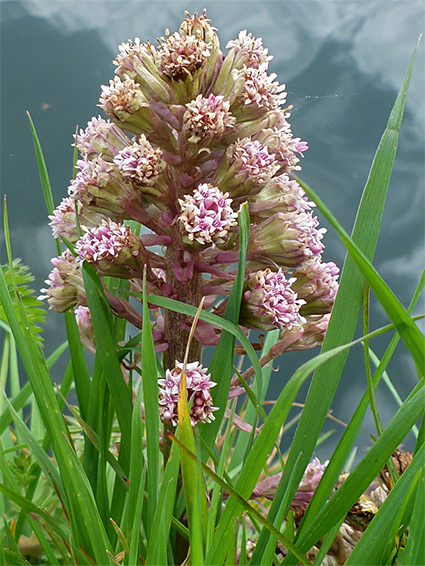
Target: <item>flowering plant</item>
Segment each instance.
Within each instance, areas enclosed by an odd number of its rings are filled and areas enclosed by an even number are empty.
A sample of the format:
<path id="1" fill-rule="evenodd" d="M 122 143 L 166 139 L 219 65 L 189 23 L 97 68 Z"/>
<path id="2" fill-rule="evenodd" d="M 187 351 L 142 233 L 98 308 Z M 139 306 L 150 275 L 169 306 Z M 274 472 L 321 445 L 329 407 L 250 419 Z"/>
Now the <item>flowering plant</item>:
<path id="1" fill-rule="evenodd" d="M 204 14 L 187 14 L 178 31 L 161 38 L 157 48 L 136 38 L 120 45 L 115 78 L 101 90 L 100 106 L 108 118 L 95 117 L 75 135 L 75 173 L 66 196 L 55 210 L 45 181 L 50 223 L 59 251 L 39 301 L 46 298 L 51 309 L 65 314 L 71 362 L 57 398 L 34 333 L 26 332 L 28 313 L 16 299 L 19 292 L 11 263 L 11 294 L 3 271 L 0 281 L 5 313 L 21 354 L 48 435 L 42 448 L 9 401 L 6 418 L 13 417 L 19 438 L 34 452 L 34 468 L 25 453 L 15 466 L 26 495 L 20 496 L 13 481 L 1 490 L 31 516 L 30 523 L 46 561 L 104 564 L 239 563 L 263 564 L 319 561 L 343 563 L 363 559 L 377 528 L 399 504 L 398 522 L 373 557 L 389 561 L 401 550 L 390 537 L 410 522 L 398 501 L 407 496 L 413 507 L 411 480 L 420 487 L 419 472 L 423 446 L 418 442 L 415 457 L 396 448 L 420 414 L 424 388 L 418 386 L 393 421 L 383 430 L 372 394 L 386 366 L 368 378 L 368 389 L 332 460 L 325 465 L 311 458 L 350 347 L 373 336 L 365 323 L 363 338 L 352 342 L 363 286 L 369 286 L 383 305 L 419 366 L 422 335 L 370 263 L 377 238 L 346 234 L 317 196 L 296 176 L 307 144 L 291 132 L 285 89 L 268 70 L 271 57 L 261 41 L 244 30 L 221 51 L 218 35 Z M 322 352 L 292 375 L 268 416 L 263 408 L 273 359 L 285 352 L 322 346 Z M 357 267 L 347 259 L 344 282 L 338 294 L 339 267 L 322 259 L 325 233 L 313 211 L 316 204 L 339 233 Z M 369 402 L 375 416 L 379 440 L 349 476 L 342 471 Z M 289 454 L 282 456 L 278 440 L 299 388 L 312 371 L 316 371 Z M 383 205 L 382 188 L 370 183 L 365 188 L 366 201 L 374 195 L 376 210 L 359 207 L 358 227 L 375 224 Z M 25 513 L 12 528 L 5 522 L 9 543 L 3 558 L 15 559 L 28 541 L 23 536 Z M 390 171 L 395 141 L 386 141 L 373 165 Z M 389 130 L 399 127 L 411 67 L 393 112 Z M 49 512 L 39 488 L 42 473 L 58 495 Z M 406 555 L 416 552 L 414 524 L 407 540 Z M 91 372 L 82 353 L 82 344 L 95 355 Z M 65 401 L 72 383 L 75 387 L 78 407 Z M 241 372 L 243 360 L 234 367 L 234 355 L 248 357 L 250 367 Z M 41 171 L 47 177 L 38 140 L 33 130 Z M 214 346 L 213 357 L 206 366 L 203 346 Z M 70 415 L 64 423 L 61 412 L 66 402 Z M 51 443 L 55 459 L 46 457 Z"/>

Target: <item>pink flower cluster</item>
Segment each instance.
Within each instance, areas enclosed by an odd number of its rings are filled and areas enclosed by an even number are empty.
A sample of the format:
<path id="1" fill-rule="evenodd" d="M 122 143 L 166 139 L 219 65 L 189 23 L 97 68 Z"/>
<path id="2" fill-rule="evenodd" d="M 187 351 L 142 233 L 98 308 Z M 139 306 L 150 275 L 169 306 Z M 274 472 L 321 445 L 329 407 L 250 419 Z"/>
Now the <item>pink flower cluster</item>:
<path id="1" fill-rule="evenodd" d="M 337 290 L 338 267 L 322 261 L 324 233 L 301 186 L 291 176 L 309 145 L 291 132 L 289 110 L 281 108 L 286 100 L 285 88 L 268 69 L 271 58 L 261 40 L 244 31 L 227 44 L 227 52 L 222 52 L 217 34 L 204 14 L 185 17 L 178 31 L 161 38 L 157 47 L 137 38 L 121 45 L 116 60 L 116 77 L 101 89 L 100 106 L 108 118 L 94 118 L 74 138 L 80 155 L 75 179 L 70 182 L 68 194 L 50 218 L 54 235 L 73 242 L 80 262 L 90 262 L 99 275 L 129 279 L 131 292 L 140 293 L 140 280 L 146 268 L 148 291 L 198 306 L 203 297 L 205 308 L 213 306 L 217 315 L 223 312 L 234 280 L 240 242 L 237 220 L 240 206 L 247 201 L 251 222 L 240 324 L 246 328 L 263 329 L 279 328 L 284 333 L 298 332 L 297 348 L 314 346 L 322 341 Z M 67 261 L 57 258 L 45 292 L 52 309 L 62 311 L 85 304 L 83 287 L 78 285 Z M 159 349 L 168 349 L 170 364 L 181 357 L 190 323 L 170 311 L 152 310 Z M 141 323 L 136 309 L 121 297 L 110 294 L 114 312 L 140 327 Z M 195 337 L 202 344 L 217 344 L 219 331 L 200 322 Z M 134 234 L 128 222 L 139 227 Z"/>
<path id="2" fill-rule="evenodd" d="M 201 366 L 199 362 L 187 363 L 186 372 L 186 379 L 187 397 L 190 404 L 190 415 L 192 426 L 199 422 L 211 422 L 215 418 L 213 412 L 217 410 L 213 405 L 210 389 L 217 384 L 212 382 L 206 369 Z M 183 368 L 183 363 L 177 361 L 175 366 L 172 370 L 167 369 L 165 378 L 158 379 L 159 387 L 159 403 L 161 420 L 165 423 L 170 423 L 177 427 L 178 421 L 178 409 L 177 411 L 179 387 L 181 380 Z"/>

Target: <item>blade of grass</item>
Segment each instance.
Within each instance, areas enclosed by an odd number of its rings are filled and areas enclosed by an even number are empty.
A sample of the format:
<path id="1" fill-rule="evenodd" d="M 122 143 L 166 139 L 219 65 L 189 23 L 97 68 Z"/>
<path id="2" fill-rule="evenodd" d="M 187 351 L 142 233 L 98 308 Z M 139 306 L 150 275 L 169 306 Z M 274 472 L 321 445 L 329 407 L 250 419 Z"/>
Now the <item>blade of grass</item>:
<path id="1" fill-rule="evenodd" d="M 96 286 L 84 269 L 83 275 L 88 301 L 97 342 L 97 349 L 105 374 L 120 427 L 122 437 L 120 446 L 121 466 L 128 475 L 130 458 L 131 420 L 132 407 L 130 395 L 123 378 L 121 366 L 117 356 L 115 341 L 111 329 L 111 316 L 108 307 L 103 301 Z"/>
<path id="2" fill-rule="evenodd" d="M 299 536 L 305 527 L 310 523 L 312 519 L 323 506 L 333 490 L 339 476 L 342 471 L 359 431 L 365 415 L 368 405 L 368 393 L 366 392 L 363 396 L 352 418 L 335 450 L 329 463 L 326 467 L 325 472 L 316 490 L 301 524 L 298 530 Z M 376 370 L 372 379 L 373 387 L 375 390 L 395 350 L 400 338 L 397 332 L 392 339 L 379 365 Z M 425 284 L 425 270 L 416 289 L 411 302 L 408 308 L 408 314 L 412 313 L 418 301 Z"/>
<path id="3" fill-rule="evenodd" d="M 72 509 L 72 525 L 75 541 L 81 544 L 93 554 L 98 561 L 105 561 L 105 550 L 109 545 L 106 535 L 101 525 L 91 493 L 84 481 L 80 468 L 80 464 L 74 453 L 70 454 L 66 430 L 54 393 L 51 381 L 42 352 L 38 347 L 30 333 L 25 333 L 26 323 L 25 313 L 18 300 L 17 307 L 18 317 L 8 293 L 7 284 L 0 269 L 0 298 L 9 324 L 12 330 L 23 362 L 32 387 L 47 430 L 51 438 L 57 460 L 60 468 L 64 486 L 67 495 L 66 500 L 70 510 Z M 9 232 L 5 221 L 5 235 L 9 239 Z M 10 239 L 7 247 L 10 251 Z M 77 492 L 81 497 L 74 497 Z"/>
<path id="4" fill-rule="evenodd" d="M 416 492 L 416 497 L 410 522 L 409 533 L 405 550 L 401 563 L 406 566 L 422 566 L 425 562 L 425 475 L 422 471 L 422 476 L 419 480 Z"/>
<path id="5" fill-rule="evenodd" d="M 188 520 L 191 552 L 194 561 L 203 563 L 203 552 L 204 540 L 206 535 L 208 515 L 205 493 L 201 493 L 202 479 L 198 461 L 193 462 L 191 458 L 183 451 L 180 455 L 183 489 Z M 203 307 L 203 298 L 192 323 L 185 354 L 178 394 L 178 435 L 183 444 L 189 448 L 193 453 L 198 454 L 191 419 L 188 399 L 186 370 L 188 361 L 190 347 L 198 320 Z M 201 538 L 199 538 L 199 528 L 201 528 Z"/>
<path id="6" fill-rule="evenodd" d="M 148 521 L 145 527 L 148 540 L 149 540 L 157 503 L 159 488 L 160 453 L 159 442 L 159 435 L 160 423 L 158 405 L 158 383 L 156 357 L 149 314 L 146 292 L 146 271 L 143 280 L 143 312 L 142 345 L 141 359 L 142 363 L 142 383 L 145 413 L 147 463 L 147 482 L 148 500 L 147 505 Z"/>
<path id="7" fill-rule="evenodd" d="M 266 526 L 283 544 L 294 551 L 297 555 L 298 560 L 305 565 L 311 564 L 304 554 L 298 551 L 298 549 L 272 524 L 229 484 L 217 475 L 208 465 L 201 461 L 201 466 L 205 473 L 208 475 L 218 484 L 243 508 L 249 511 L 252 516 L 262 524 Z M 199 461 L 198 457 L 175 436 L 169 434 L 173 441 L 195 461 Z M 223 563 L 227 555 L 228 546 L 231 544 L 234 533 L 230 526 L 228 536 L 230 540 L 227 544 L 225 549 L 221 548 L 220 554 L 223 554 Z M 205 559 L 205 564 L 215 565 L 217 562 L 210 562 L 207 555 Z M 210 548 L 213 552 L 220 541 L 215 540 L 214 545 Z"/>
<path id="8" fill-rule="evenodd" d="M 264 566 L 273 563 L 277 540 L 276 537 L 271 535 L 267 539 L 263 537 L 264 542 L 261 546 L 257 543 L 250 561 L 250 565 L 254 566 L 255 565 Z M 285 517 L 287 508 L 291 502 L 288 498 L 291 485 L 294 480 L 296 470 L 301 454 L 300 455 L 292 473 L 291 479 L 289 483 L 289 489 L 287 489 L 282 499 L 274 498 L 271 506 L 277 506 L 277 512 L 272 514 L 276 516 L 273 522 L 274 526 L 278 528 L 283 524 Z"/>
<path id="9" fill-rule="evenodd" d="M 157 536 L 151 536 L 148 542 L 148 546 L 146 560 L 146 566 L 155 566 L 158 564 L 166 564 L 166 550 L 173 511 L 178 479 L 180 459 L 179 452 L 173 445 L 165 469 L 158 498 L 158 502 L 152 527 L 152 531 Z"/>

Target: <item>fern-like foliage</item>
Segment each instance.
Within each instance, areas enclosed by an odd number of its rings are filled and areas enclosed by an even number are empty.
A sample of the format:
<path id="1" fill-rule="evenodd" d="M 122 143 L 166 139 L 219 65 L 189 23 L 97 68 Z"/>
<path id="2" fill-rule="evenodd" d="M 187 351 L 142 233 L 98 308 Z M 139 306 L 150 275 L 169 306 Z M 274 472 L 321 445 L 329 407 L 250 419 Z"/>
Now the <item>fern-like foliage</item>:
<path id="1" fill-rule="evenodd" d="M 13 277 L 17 285 L 18 296 L 14 289 L 11 270 L 9 264 L 1 266 L 8 286 L 10 297 L 15 305 L 19 299 L 23 306 L 28 320 L 29 331 L 33 334 L 37 341 L 41 344 L 42 340 L 41 334 L 42 328 L 38 325 L 44 322 L 46 313 L 43 303 L 35 295 L 35 291 L 28 286 L 34 279 L 28 267 L 22 264 L 20 259 L 15 259 L 12 266 L 13 272 Z M 0 319 L 7 323 L 6 314 L 0 301 Z"/>

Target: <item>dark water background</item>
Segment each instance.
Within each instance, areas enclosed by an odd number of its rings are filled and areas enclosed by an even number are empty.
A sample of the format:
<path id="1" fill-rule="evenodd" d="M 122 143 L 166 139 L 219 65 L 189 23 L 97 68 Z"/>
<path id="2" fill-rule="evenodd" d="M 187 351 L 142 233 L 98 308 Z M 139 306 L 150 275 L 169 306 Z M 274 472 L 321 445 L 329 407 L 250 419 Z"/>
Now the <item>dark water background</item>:
<path id="1" fill-rule="evenodd" d="M 425 29 L 425 4 L 421 1 L 246 1 L 234 2 L 214 1 L 192 2 L 178 1 L 0 1 L 2 25 L 1 30 L 1 192 L 7 194 L 14 256 L 21 257 L 34 273 L 38 290 L 47 276 L 55 249 L 47 219 L 25 110 L 30 110 L 43 146 L 56 205 L 65 196 L 72 172 L 72 136 L 78 123 L 82 128 L 96 114 L 101 84 L 108 84 L 114 73 L 113 61 L 120 43 L 136 36 L 154 42 L 168 28 L 176 32 L 185 10 L 201 12 L 204 7 L 218 31 L 222 48 L 244 28 L 261 38 L 274 58 L 269 67 L 287 87 L 289 104 L 294 105 L 291 121 L 295 136 L 307 140 L 310 146 L 303 162 L 302 178 L 320 195 L 348 232 L 351 228 L 372 159 L 420 33 Z M 409 303 L 424 265 L 424 130 L 425 123 L 424 48 L 421 44 L 407 102 L 407 106 L 375 260 L 376 267 L 406 307 Z M 333 407 L 333 414 L 347 423 L 367 385 L 360 346 L 352 350 Z M 414 366 L 402 343 L 387 371 L 404 399 L 416 383 Z M 273 375 L 271 398 L 275 398 L 291 374 L 312 352 L 285 355 L 279 362 L 279 372 Z M 65 339 L 61 315 L 49 312 L 44 341 L 47 355 Z M 332 228 L 325 237 L 325 259 L 341 266 L 346 252 Z M 397 408 L 386 387 L 381 384 L 376 395 L 384 425 Z M 329 419 L 324 430 L 335 429 L 335 433 L 316 453 L 328 458 L 343 429 Z M 358 440 L 359 456 L 371 443 L 369 434 L 376 432 L 369 414 Z M 371 312 L 371 329 L 389 323 L 383 309 L 374 300 Z M 384 337 L 371 343 L 377 355 L 381 357 L 390 338 Z M 56 382 L 60 379 L 66 360 L 53 371 Z M 411 449 L 414 439 L 411 434 L 405 445 Z M 307 392 L 304 388 L 298 400 L 302 402 Z M 422 302 L 416 313 L 425 311 Z"/>

